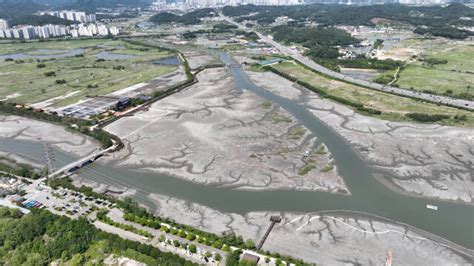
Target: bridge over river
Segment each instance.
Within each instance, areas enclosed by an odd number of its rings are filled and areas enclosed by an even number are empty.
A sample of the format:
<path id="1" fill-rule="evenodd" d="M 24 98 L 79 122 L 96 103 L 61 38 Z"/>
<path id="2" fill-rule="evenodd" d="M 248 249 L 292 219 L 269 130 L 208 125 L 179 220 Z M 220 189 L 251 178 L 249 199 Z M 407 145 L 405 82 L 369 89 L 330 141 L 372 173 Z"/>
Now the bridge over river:
<path id="1" fill-rule="evenodd" d="M 104 154 L 114 150 L 117 148 L 117 144 L 112 146 L 106 149 L 96 151 L 91 154 L 70 163 L 51 173 L 48 176 L 50 179 L 58 176 L 62 174 L 68 174 L 78 170 L 83 167 L 93 162 L 104 155 Z"/>
<path id="2" fill-rule="evenodd" d="M 454 247 L 464 253 L 473 254 L 474 242 L 474 206 L 468 204 L 417 197 L 399 193 L 390 189 L 376 178 L 376 173 L 390 177 L 390 173 L 375 168 L 363 160 L 347 141 L 312 114 L 298 101 L 294 101 L 281 97 L 253 84 L 241 68 L 228 68 L 235 81 L 235 87 L 240 91 L 249 91 L 279 106 L 287 111 L 328 147 L 332 154 L 339 173 L 344 179 L 351 193 L 349 196 L 317 191 L 299 191 L 289 190 L 267 191 L 244 191 L 209 185 L 201 185 L 165 174 L 143 171 L 137 166 L 120 167 L 115 162 L 89 164 L 76 172 L 80 176 L 92 181 L 129 188 L 136 191 L 133 197 L 141 203 L 152 208 L 156 207 L 153 201 L 149 199 L 150 194 L 159 194 L 192 202 L 224 212 L 243 214 L 254 211 L 309 212 L 323 212 L 329 214 L 337 214 L 381 220 L 407 226 L 429 237 Z M 33 153 L 43 150 L 41 143 L 33 144 L 29 141 L 21 151 Z M 71 155 L 56 154 L 55 159 L 65 161 L 67 156 L 69 161 L 77 161 L 60 169 L 65 169 L 75 164 L 84 162 L 83 160 L 71 159 Z M 12 152 L 18 151 L 14 145 L 3 144 L 0 140 L 0 150 L 8 149 Z M 226 64 L 236 64 L 227 54 L 221 53 L 221 60 Z M 427 204 L 438 206 L 438 211 L 425 209 Z"/>

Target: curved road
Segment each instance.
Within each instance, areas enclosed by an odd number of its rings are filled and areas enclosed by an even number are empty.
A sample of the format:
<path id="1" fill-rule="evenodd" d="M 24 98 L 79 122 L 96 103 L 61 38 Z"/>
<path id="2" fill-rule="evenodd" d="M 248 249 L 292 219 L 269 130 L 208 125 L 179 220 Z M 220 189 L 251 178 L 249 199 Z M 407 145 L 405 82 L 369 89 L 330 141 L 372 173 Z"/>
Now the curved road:
<path id="1" fill-rule="evenodd" d="M 312 60 L 285 46 L 275 41 L 270 37 L 255 31 L 259 37 L 267 43 L 275 47 L 283 54 L 290 57 L 308 67 L 318 72 L 337 79 L 372 89 L 407 97 L 415 98 L 439 104 L 447 105 L 474 110 L 474 102 L 472 101 L 425 93 L 393 87 L 355 78 L 333 71 L 318 64 Z M 249 29 L 243 25 L 233 21 L 231 18 L 221 15 L 221 18 L 239 27 L 240 29 L 248 31 Z"/>

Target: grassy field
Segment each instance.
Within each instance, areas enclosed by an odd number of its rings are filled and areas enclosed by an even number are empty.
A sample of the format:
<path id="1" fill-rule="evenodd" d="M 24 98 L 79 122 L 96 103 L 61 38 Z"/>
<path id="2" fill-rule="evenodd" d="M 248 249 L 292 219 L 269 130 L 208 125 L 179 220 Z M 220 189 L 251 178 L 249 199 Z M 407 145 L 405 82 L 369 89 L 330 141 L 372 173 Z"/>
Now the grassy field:
<path id="1" fill-rule="evenodd" d="M 163 66 L 151 64 L 154 59 L 170 56 L 170 53 L 156 49 L 129 44 L 120 40 L 104 40 L 79 40 L 4 44 L 0 44 L 0 55 L 7 55 L 19 53 L 25 53 L 28 58 L 11 61 L 0 59 L 0 99 L 8 98 L 11 102 L 26 103 L 37 103 L 52 99 L 52 106 L 61 106 L 76 102 L 88 96 L 102 95 L 140 83 L 172 71 L 177 67 L 171 66 Z M 131 55 L 129 59 L 115 60 L 98 60 L 97 55 L 103 52 L 107 52 L 111 54 L 122 54 Z M 84 49 L 84 56 L 61 57 L 61 53 L 67 53 L 73 49 Z M 38 54 L 46 54 L 40 49 L 47 49 L 46 53 L 57 58 L 50 59 L 38 58 Z M 55 75 L 47 76 L 48 71 Z"/>
<path id="2" fill-rule="evenodd" d="M 413 99 L 398 96 L 373 90 L 334 80 L 318 74 L 298 64 L 291 62 L 285 62 L 272 66 L 276 69 L 300 80 L 308 83 L 316 87 L 321 88 L 329 94 L 363 104 L 364 106 L 382 111 L 382 115 L 372 115 L 386 120 L 397 121 L 411 121 L 404 114 L 411 113 L 444 114 L 453 116 L 456 115 L 466 115 L 467 121 L 460 121 L 453 119 L 448 119 L 440 121 L 441 124 L 470 126 L 474 125 L 474 113 L 454 108 L 428 103 L 421 102 Z"/>
<path id="3" fill-rule="evenodd" d="M 451 91 L 453 96 L 457 96 L 461 93 L 466 93 L 474 98 L 474 74 L 464 73 L 460 73 L 451 71 L 436 69 L 437 65 L 434 69 L 423 67 L 421 63 L 418 62 L 413 64 L 408 65 L 405 69 L 401 71 L 399 79 L 394 83 L 403 88 L 408 88 L 420 91 L 429 91 L 441 94 Z"/>
<path id="4" fill-rule="evenodd" d="M 474 45 L 462 42 L 458 43 L 449 43 L 442 45 L 435 45 L 427 49 L 421 57 L 425 60 L 420 59 L 415 62 L 409 64 L 405 69 L 401 71 L 400 76 L 396 83 L 399 87 L 414 89 L 420 91 L 430 91 L 439 94 L 443 94 L 447 93 L 453 96 L 458 97 L 464 94 L 463 98 L 467 97 L 474 98 Z M 427 60 L 434 60 L 445 60 L 446 63 L 433 64 L 427 63 Z"/>

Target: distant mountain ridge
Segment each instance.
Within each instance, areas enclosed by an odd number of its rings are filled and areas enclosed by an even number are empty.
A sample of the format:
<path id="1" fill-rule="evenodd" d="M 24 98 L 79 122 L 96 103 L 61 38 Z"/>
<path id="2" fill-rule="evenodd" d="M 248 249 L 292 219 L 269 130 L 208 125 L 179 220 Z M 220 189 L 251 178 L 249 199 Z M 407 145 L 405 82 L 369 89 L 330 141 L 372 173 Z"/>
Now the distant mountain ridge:
<path id="1" fill-rule="evenodd" d="M 45 8 L 45 6 L 32 1 L 33 0 L 0 0 L 0 18 L 9 19 L 30 15 L 40 10 Z"/>
<path id="2" fill-rule="evenodd" d="M 305 0 L 305 3 L 310 4 L 330 4 L 353 5 L 363 5 L 386 4 L 394 4 L 415 5 L 438 5 L 454 3 L 464 3 L 462 4 L 470 3 L 474 3 L 474 0 Z"/>
<path id="3" fill-rule="evenodd" d="M 112 8 L 124 6 L 125 7 L 145 7 L 151 4 L 154 0 L 32 0 L 35 2 L 44 5 L 52 7 L 70 9 L 74 9 L 86 11 L 93 11 L 98 8 Z"/>
<path id="4" fill-rule="evenodd" d="M 57 9 L 55 10 L 70 9 L 79 10 L 89 12 L 94 12 L 99 8 L 131 7 L 133 8 L 138 7 L 148 7 L 154 0 L 0 0 L 0 17 L 9 20 L 15 19 L 32 15 L 34 13 L 44 10 L 50 10 Z"/>

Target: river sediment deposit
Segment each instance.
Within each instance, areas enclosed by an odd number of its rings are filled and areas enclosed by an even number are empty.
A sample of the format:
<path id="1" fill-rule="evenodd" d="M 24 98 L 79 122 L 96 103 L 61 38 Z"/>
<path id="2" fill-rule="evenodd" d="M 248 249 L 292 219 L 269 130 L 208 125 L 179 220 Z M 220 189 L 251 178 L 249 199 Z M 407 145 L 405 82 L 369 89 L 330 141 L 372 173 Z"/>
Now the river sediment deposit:
<path id="1" fill-rule="evenodd" d="M 82 157 L 87 155 L 100 148 L 100 144 L 93 139 L 84 135 L 76 133 L 66 130 L 63 126 L 17 116 L 5 115 L 0 114 L 0 140 L 6 141 L 6 139 L 24 141 L 33 141 L 47 144 L 64 152 L 69 153 L 75 156 Z"/>
<path id="2" fill-rule="evenodd" d="M 468 129 L 434 125 L 428 125 L 398 122 L 389 122 L 357 114 L 350 109 L 337 104 L 322 100 L 318 97 L 310 96 L 306 106 L 320 119 L 341 135 L 354 146 L 367 162 L 381 169 L 389 170 L 393 175 L 380 174 L 398 189 L 421 196 L 473 203 L 474 191 L 474 135 L 472 129 Z"/>
<path id="3" fill-rule="evenodd" d="M 198 83 L 150 106 L 148 110 L 120 119 L 105 128 L 124 139 L 125 148 L 79 170 L 75 182 L 95 187 L 97 191 L 129 195 L 158 215 L 216 233 L 232 231 L 258 242 L 269 224 L 269 216 L 279 214 L 284 220 L 275 226 L 263 248 L 324 265 L 363 264 L 384 264 L 388 252 L 393 254 L 394 264 L 427 265 L 471 265 L 474 252 L 472 192 L 472 130 L 449 127 L 387 122 L 355 114 L 352 110 L 318 96 L 272 73 L 252 72 L 248 74 L 240 67 L 208 69 L 198 75 Z M 31 154 L 43 150 L 40 144 L 30 145 L 30 140 L 5 139 L 30 147 Z M 15 153 L 15 147 L 0 142 L 0 151 Z M 221 61 L 230 65 L 234 62 L 227 54 L 221 54 Z M 438 206 L 438 211 L 427 209 L 427 204 Z"/>
<path id="4" fill-rule="evenodd" d="M 141 170 L 165 173 L 199 183 L 251 190 L 273 189 L 321 190 L 345 194 L 349 193 L 332 162 L 331 152 L 321 142 L 285 110 L 247 91 L 236 91 L 232 77 L 225 68 L 206 69 L 197 75 L 198 83 L 179 93 L 166 98 L 150 106 L 148 110 L 131 117 L 124 118 L 108 126 L 106 130 L 118 136 L 124 141 L 126 148 L 107 159 L 119 166 L 130 166 Z"/>
<path id="5" fill-rule="evenodd" d="M 280 215 L 283 221 L 274 228 L 263 246 L 264 250 L 270 250 L 302 258 L 306 261 L 320 265 L 383 265 L 386 260 L 388 253 L 393 253 L 393 265 L 468 265 L 471 261 L 469 253 L 462 252 L 428 238 L 413 228 L 374 217 L 366 216 L 359 213 L 348 213 L 333 211 L 310 213 L 266 212 L 262 211 L 248 213 L 244 215 L 232 213 L 225 213 L 200 205 L 158 195 L 150 196 L 156 206 L 156 211 L 159 215 L 219 234 L 226 232 L 234 232 L 247 238 L 253 239 L 257 243 L 261 239 L 270 223 L 270 215 Z"/>

